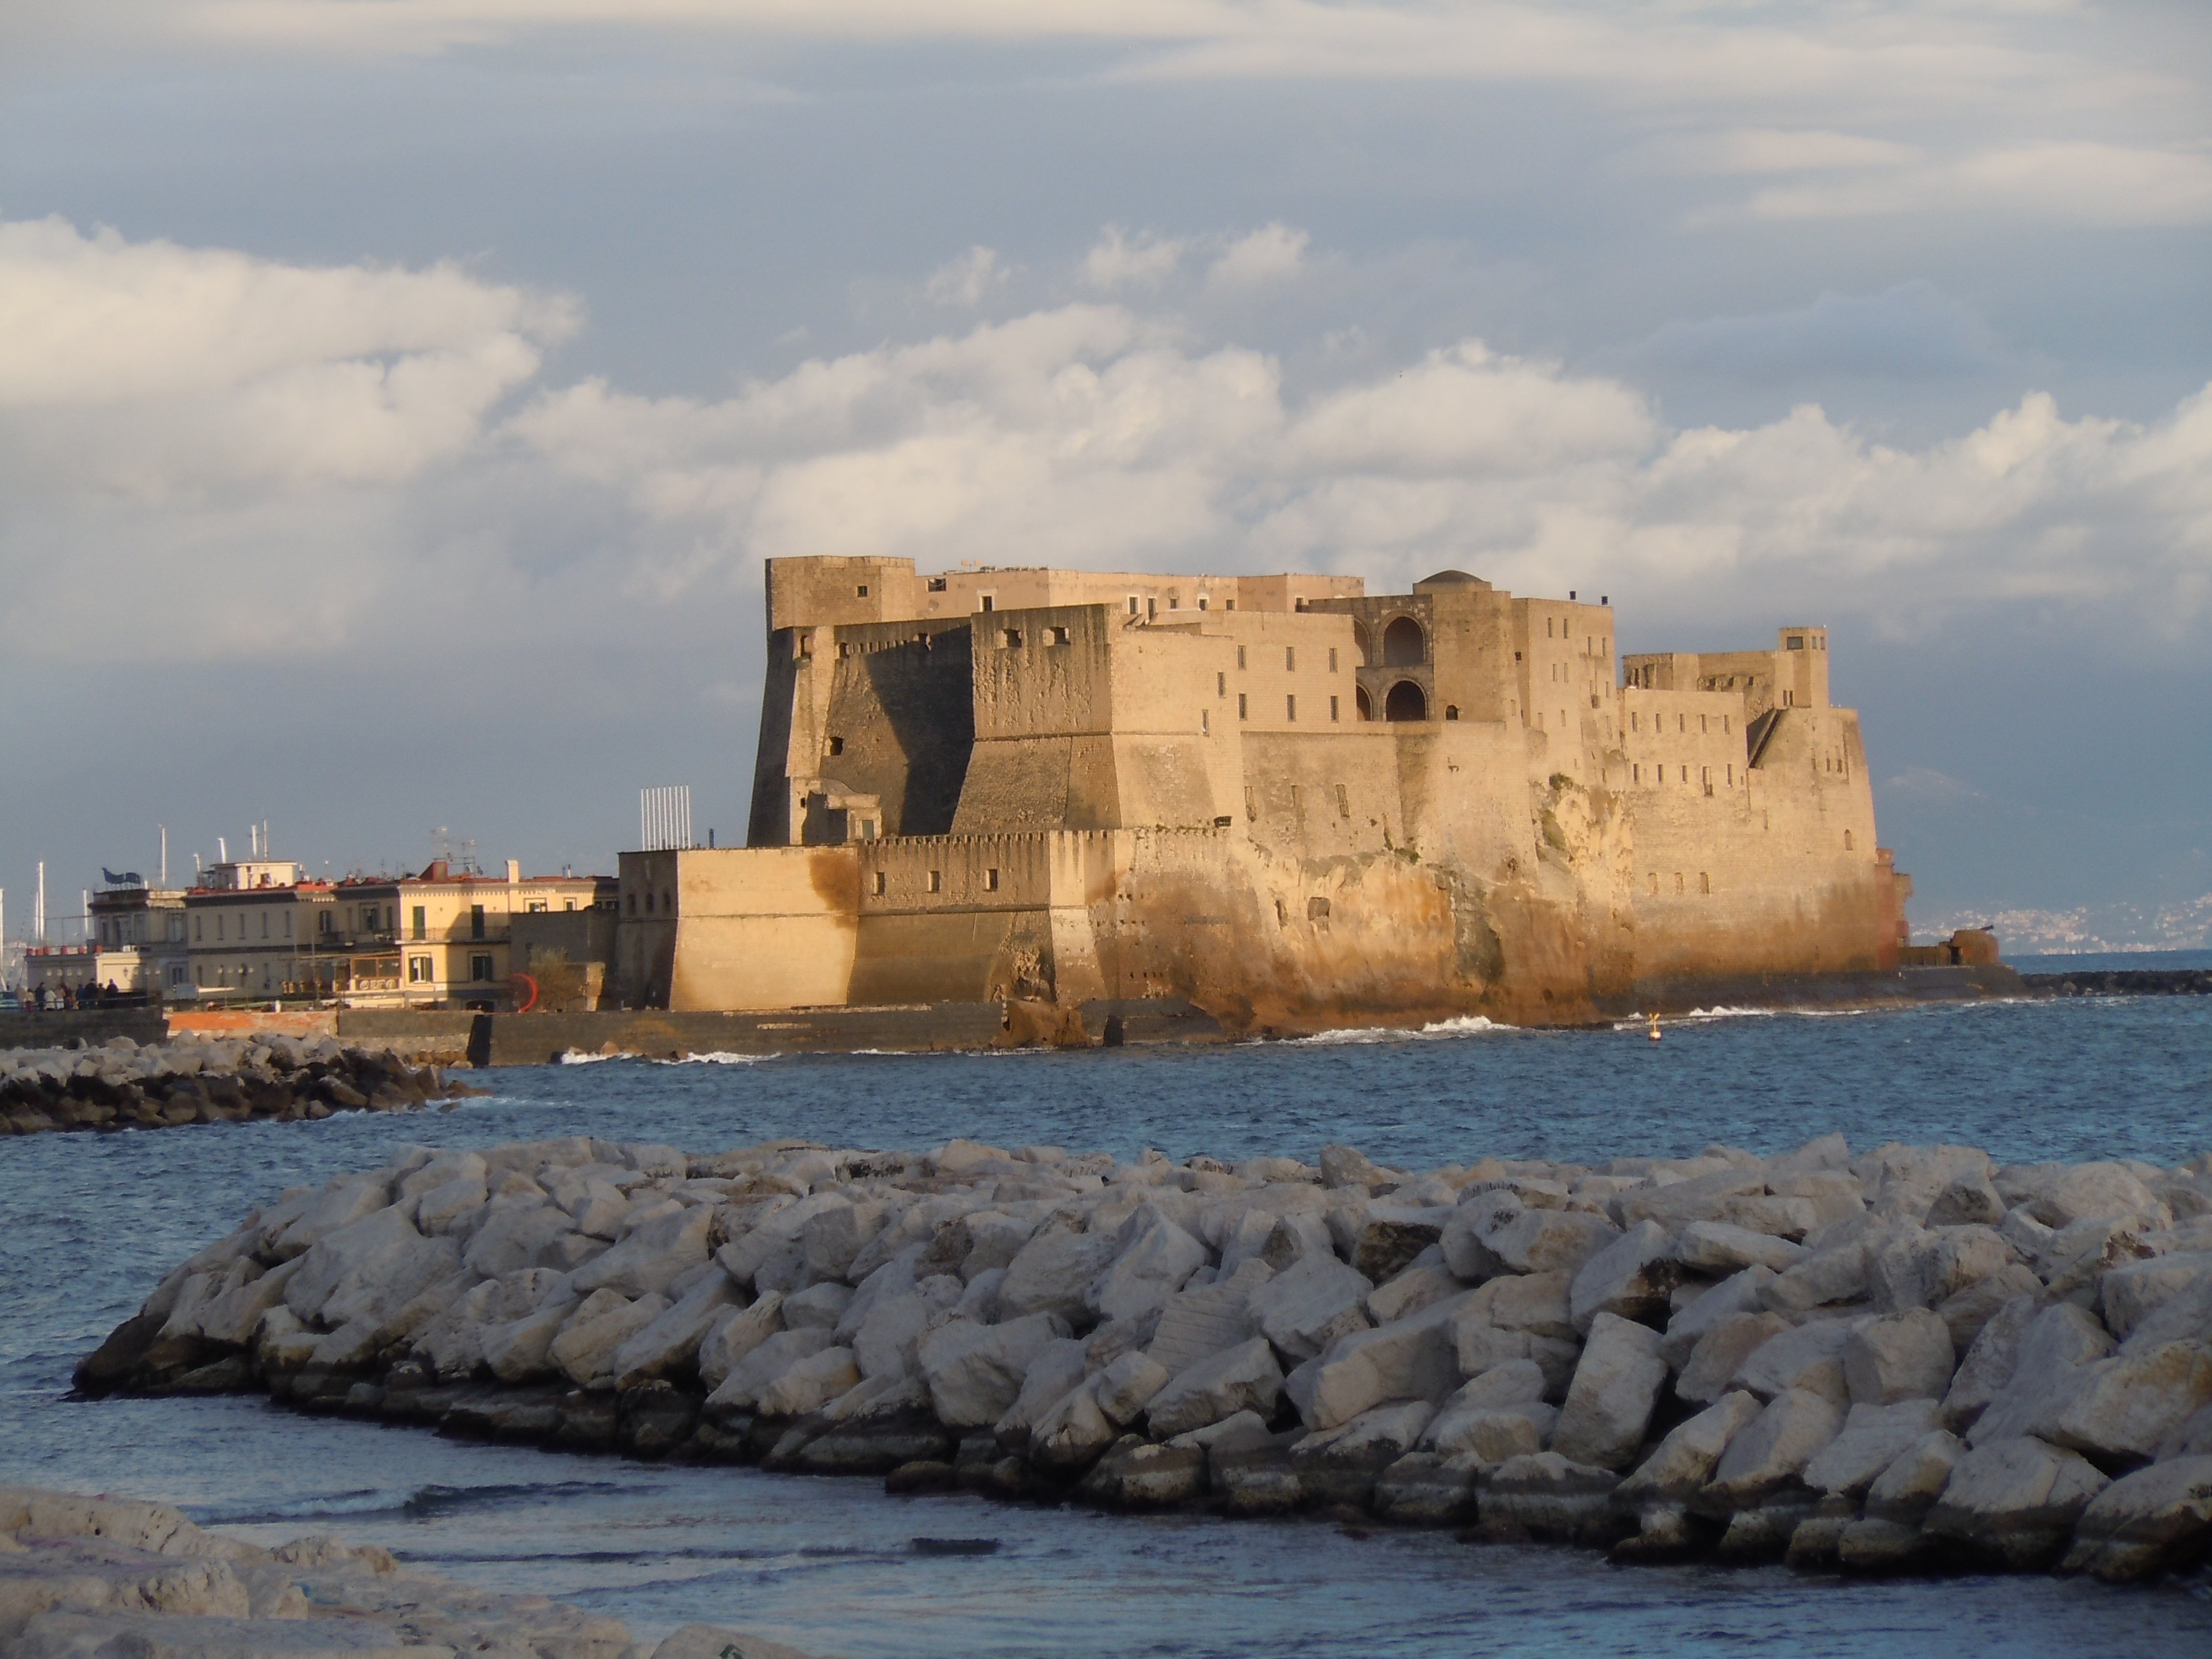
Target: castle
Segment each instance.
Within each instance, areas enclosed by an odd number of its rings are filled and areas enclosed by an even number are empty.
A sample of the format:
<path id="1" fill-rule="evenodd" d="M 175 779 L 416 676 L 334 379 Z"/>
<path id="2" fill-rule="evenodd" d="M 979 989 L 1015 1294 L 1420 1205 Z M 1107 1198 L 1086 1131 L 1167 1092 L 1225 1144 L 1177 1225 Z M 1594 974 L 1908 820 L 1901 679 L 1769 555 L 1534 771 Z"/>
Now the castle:
<path id="1" fill-rule="evenodd" d="M 1567 1023 L 1765 984 L 1896 968 L 1909 884 L 1879 846 L 1857 714 L 1831 705 L 1826 630 L 1785 627 L 1771 650 L 1617 658 L 1610 604 L 1519 598 L 1455 570 L 1385 597 L 1343 575 L 1166 576 L 1028 568 L 918 573 L 910 559 L 811 557 L 769 562 L 767 672 L 746 848 L 647 850 L 622 855 L 615 988 L 629 1006 L 699 1011 L 997 1001 L 1059 1012 L 1180 998 L 1239 1032 L 1486 1015 L 1521 1023 Z"/>

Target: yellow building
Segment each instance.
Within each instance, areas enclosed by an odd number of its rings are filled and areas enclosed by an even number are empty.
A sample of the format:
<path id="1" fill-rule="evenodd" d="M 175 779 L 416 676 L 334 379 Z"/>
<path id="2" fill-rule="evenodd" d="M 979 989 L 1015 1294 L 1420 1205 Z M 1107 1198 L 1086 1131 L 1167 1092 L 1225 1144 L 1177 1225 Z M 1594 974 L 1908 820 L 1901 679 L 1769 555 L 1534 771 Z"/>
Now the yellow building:
<path id="1" fill-rule="evenodd" d="M 518 862 L 507 860 L 503 877 L 454 870 L 444 860 L 434 860 L 419 874 L 394 883 L 402 999 L 408 1006 L 507 1006 L 510 1002 L 508 975 L 515 970 L 510 936 L 511 917 L 528 914 L 615 909 L 617 888 L 613 879 L 587 876 L 522 877 Z"/>

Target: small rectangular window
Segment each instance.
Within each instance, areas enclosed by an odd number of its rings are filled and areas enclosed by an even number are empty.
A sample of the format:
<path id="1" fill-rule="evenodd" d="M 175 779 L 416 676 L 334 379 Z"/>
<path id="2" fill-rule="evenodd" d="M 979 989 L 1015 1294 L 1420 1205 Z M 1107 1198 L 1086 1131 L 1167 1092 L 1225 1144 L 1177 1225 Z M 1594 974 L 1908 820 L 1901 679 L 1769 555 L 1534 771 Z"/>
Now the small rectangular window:
<path id="1" fill-rule="evenodd" d="M 877 896 L 884 896 L 887 889 L 887 873 L 880 870 L 874 872 L 872 876 L 872 891 Z"/>
<path id="2" fill-rule="evenodd" d="M 1285 665 L 1286 672 L 1296 672 L 1295 647 L 1286 647 L 1285 650 Z"/>
<path id="3" fill-rule="evenodd" d="M 1332 722 L 1338 722 L 1340 719 L 1340 696 L 1332 695 L 1329 698 L 1329 718 Z"/>
<path id="4" fill-rule="evenodd" d="M 1226 692 L 1226 678 L 1225 672 L 1217 672 L 1217 697 L 1225 697 Z"/>
<path id="5" fill-rule="evenodd" d="M 1246 647 L 1240 644 L 1237 648 L 1237 666 L 1240 672 L 1247 668 Z"/>
<path id="6" fill-rule="evenodd" d="M 476 982 L 487 982 L 494 979 L 493 957 L 489 954 L 475 954 L 471 956 L 471 980 Z"/>
<path id="7" fill-rule="evenodd" d="M 1339 653 L 1336 648 L 1333 647 L 1328 650 L 1328 672 L 1333 674 L 1339 671 Z"/>
<path id="8" fill-rule="evenodd" d="M 1065 645 L 1070 642 L 1070 629 L 1065 626 L 1053 626 L 1048 629 L 1047 643 L 1055 645 Z"/>
<path id="9" fill-rule="evenodd" d="M 1632 781 L 1640 783 L 1640 765 L 1632 765 Z"/>
<path id="10" fill-rule="evenodd" d="M 869 586 L 866 584 L 860 584 L 857 587 L 857 597 L 866 599 L 869 595 Z"/>
<path id="11" fill-rule="evenodd" d="M 985 888 L 988 891 L 999 891 L 1000 884 L 1000 871 L 994 866 L 986 870 Z"/>
<path id="12" fill-rule="evenodd" d="M 1008 629 L 1002 631 L 1002 645 L 1010 648 L 1021 647 L 1022 642 L 1022 635 L 1019 629 Z"/>
<path id="13" fill-rule="evenodd" d="M 1801 635 L 1790 635 L 1786 638 L 1786 649 L 1792 651 L 1802 651 L 1804 647 L 1804 637 Z"/>
<path id="14" fill-rule="evenodd" d="M 927 890 L 932 893 L 939 893 L 942 890 L 942 871 L 933 869 L 927 872 Z"/>
<path id="15" fill-rule="evenodd" d="M 929 577 L 927 583 L 927 591 L 933 592 L 942 592 L 947 591 L 947 580 L 945 576 Z"/>
<path id="16" fill-rule="evenodd" d="M 1210 736 L 1210 711 L 1201 710 L 1201 735 Z"/>
<path id="17" fill-rule="evenodd" d="M 994 595 L 986 593 L 981 596 L 981 610 L 986 613 L 994 611 Z"/>
<path id="18" fill-rule="evenodd" d="M 1248 820 L 1256 820 L 1256 811 L 1255 788 L 1248 784 L 1244 789 L 1245 809 Z"/>
<path id="19" fill-rule="evenodd" d="M 1297 716 L 1297 700 L 1295 695 L 1287 695 L 1285 698 L 1286 714 L 1285 717 L 1287 721 L 1295 722 Z"/>
<path id="20" fill-rule="evenodd" d="M 1242 692 L 1238 693 L 1238 719 L 1242 720 L 1248 719 L 1248 705 L 1247 694 Z"/>
<path id="21" fill-rule="evenodd" d="M 408 979 L 410 983 L 433 983 L 432 959 L 427 957 L 411 956 L 408 958 Z"/>
<path id="22" fill-rule="evenodd" d="M 1334 793 L 1340 817 L 1349 818 L 1351 812 L 1346 786 L 1341 783 L 1334 785 Z"/>
<path id="23" fill-rule="evenodd" d="M 480 939 L 486 937 L 486 921 L 484 907 L 480 905 L 471 906 L 470 919 L 471 938 Z"/>
<path id="24" fill-rule="evenodd" d="M 844 749 L 844 741 L 842 736 L 833 735 L 828 738 L 827 749 L 828 754 L 833 757 L 842 755 Z"/>
<path id="25" fill-rule="evenodd" d="M 1127 599 L 1127 613 L 1133 616 L 1139 614 L 1139 596 L 1130 595 Z"/>
<path id="26" fill-rule="evenodd" d="M 1699 872 L 1699 890 L 1702 894 L 1710 895 L 1711 891 L 1710 872 Z"/>
<path id="27" fill-rule="evenodd" d="M 1674 872 L 1674 889 L 1675 893 L 1679 895 L 1685 891 L 1683 872 Z"/>

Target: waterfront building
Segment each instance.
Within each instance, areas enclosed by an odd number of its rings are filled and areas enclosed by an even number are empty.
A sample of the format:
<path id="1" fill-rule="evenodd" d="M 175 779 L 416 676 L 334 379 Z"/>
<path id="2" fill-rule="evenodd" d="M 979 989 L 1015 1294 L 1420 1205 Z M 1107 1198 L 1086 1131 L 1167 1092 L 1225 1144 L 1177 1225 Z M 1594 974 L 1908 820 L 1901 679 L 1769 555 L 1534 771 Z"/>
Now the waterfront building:
<path id="1" fill-rule="evenodd" d="M 1831 705 L 1826 629 L 1786 625 L 1770 650 L 1618 658 L 1610 603 L 1515 596 L 1465 572 L 1442 571 L 1403 594 L 1370 596 L 1354 577 L 1214 578 L 972 568 L 928 576 L 905 559 L 818 557 L 769 562 L 768 665 L 745 849 L 644 848 L 622 855 L 615 993 L 627 1006 L 727 1010 L 933 1001 L 1189 1000 L 1237 1029 L 1482 1013 L 1522 1021 L 1584 1018 L 1656 995 L 1894 969 L 1909 884 L 1879 844 L 1857 714 Z"/>
<path id="2" fill-rule="evenodd" d="M 95 951 L 94 978 L 103 988 L 112 986 L 119 992 L 160 1000 L 185 995 L 190 981 L 185 890 L 136 884 L 114 886 L 94 892 L 89 902 L 88 932 Z"/>

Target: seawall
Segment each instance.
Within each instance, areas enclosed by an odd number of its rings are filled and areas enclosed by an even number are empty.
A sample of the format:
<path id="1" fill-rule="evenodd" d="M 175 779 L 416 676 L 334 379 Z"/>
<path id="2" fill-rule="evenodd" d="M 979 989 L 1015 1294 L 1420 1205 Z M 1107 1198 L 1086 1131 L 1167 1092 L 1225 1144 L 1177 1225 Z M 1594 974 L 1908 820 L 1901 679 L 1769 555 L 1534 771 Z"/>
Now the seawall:
<path id="1" fill-rule="evenodd" d="M 1602 1548 L 1623 1564 L 1701 1557 L 1864 1572 L 2058 1569 L 2122 1581 L 2203 1569 L 2212 1537 L 2212 1154 L 2170 1170 L 2132 1162 L 2002 1167 L 1973 1148 L 1885 1146 L 1856 1156 L 1834 1135 L 1771 1158 L 1717 1146 L 1694 1158 L 1580 1164 L 1480 1158 L 1425 1172 L 1383 1168 L 1348 1147 L 1230 1164 L 951 1144 L 924 1154 L 777 1143 L 713 1154 L 574 1138 L 460 1152 L 410 1147 L 383 1166 L 280 1194 L 170 1273 L 76 1374 L 84 1395 L 262 1392 L 291 1406 L 578 1450 L 880 1476 L 894 1492 L 959 1486 L 1014 1499 L 1254 1516 L 1305 1511 Z"/>

